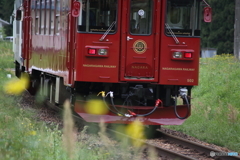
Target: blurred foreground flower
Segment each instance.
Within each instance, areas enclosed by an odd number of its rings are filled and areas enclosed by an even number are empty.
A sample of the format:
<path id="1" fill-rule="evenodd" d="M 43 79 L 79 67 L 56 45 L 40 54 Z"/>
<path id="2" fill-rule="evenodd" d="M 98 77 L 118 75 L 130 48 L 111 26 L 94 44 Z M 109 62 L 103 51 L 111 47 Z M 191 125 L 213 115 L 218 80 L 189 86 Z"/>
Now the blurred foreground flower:
<path id="1" fill-rule="evenodd" d="M 31 131 L 27 134 L 32 135 L 36 135 L 36 131 Z"/>
<path id="2" fill-rule="evenodd" d="M 126 129 L 126 134 L 133 138 L 138 139 L 145 139 L 144 130 L 144 125 L 138 120 L 135 121 L 127 126 Z M 135 147 L 140 147 L 142 144 L 143 143 L 137 140 L 135 140 L 132 142 Z"/>
<path id="3" fill-rule="evenodd" d="M 7 83 L 4 88 L 4 91 L 8 94 L 17 94 L 15 95 L 21 94 L 27 87 L 28 89 L 29 81 L 29 77 L 25 74 L 23 74 L 20 79 L 18 79 L 12 80 Z"/>
<path id="4" fill-rule="evenodd" d="M 72 115 L 71 104 L 69 100 L 67 100 L 64 102 L 64 106 L 63 123 L 63 144 L 66 151 L 68 155 L 69 159 L 73 159 L 74 154 L 75 142 L 77 138 L 76 133 L 74 131 L 74 123 Z"/>
<path id="5" fill-rule="evenodd" d="M 97 99 L 93 99 L 95 100 L 89 100 L 86 104 L 84 108 L 84 109 L 87 113 L 100 115 L 105 114 L 108 112 L 108 108 L 107 108 L 105 103 L 101 100 Z"/>

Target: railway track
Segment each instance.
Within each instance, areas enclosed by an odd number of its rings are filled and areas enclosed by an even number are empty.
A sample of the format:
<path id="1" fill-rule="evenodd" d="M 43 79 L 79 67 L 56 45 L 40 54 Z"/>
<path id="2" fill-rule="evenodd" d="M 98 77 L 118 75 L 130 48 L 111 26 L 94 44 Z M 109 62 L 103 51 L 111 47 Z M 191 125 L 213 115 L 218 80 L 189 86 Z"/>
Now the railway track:
<path id="1" fill-rule="evenodd" d="M 225 153 L 221 151 L 207 146 L 206 146 L 187 140 L 166 133 L 160 130 L 156 130 L 160 133 L 160 138 L 148 140 L 140 140 L 129 137 L 128 138 L 132 140 L 141 141 L 143 145 L 145 153 L 146 155 L 151 150 L 155 150 L 155 152 L 157 152 L 159 159 L 164 159 L 190 160 L 213 160 L 217 159 L 218 160 L 240 160 L 240 156 L 223 156 L 225 155 L 219 156 L 214 155 L 211 153 Z M 112 130 L 111 132 L 113 132 L 116 134 L 120 134 L 123 136 L 127 136 L 123 134 Z M 210 152 L 211 154 L 213 156 L 210 156 Z"/>
<path id="2" fill-rule="evenodd" d="M 200 159 L 209 160 L 215 159 L 222 160 L 240 160 L 240 156 L 216 156 L 216 153 L 225 153 L 221 151 L 207 146 L 181 138 L 169 134 L 160 129 L 157 130 L 160 136 L 159 138 L 144 140 L 135 139 L 115 130 L 111 129 L 107 129 L 108 134 L 111 135 L 116 135 L 126 138 L 130 141 L 141 141 L 143 145 L 143 154 L 147 156 L 148 156 L 150 151 L 153 150 L 157 153 L 158 157 L 157 159 L 162 159 L 166 160 L 170 159 L 189 160 L 195 159 L 202 160 Z M 83 121 L 79 116 L 73 115 L 73 118 L 77 121 L 81 123 L 83 123 Z M 57 111 L 58 110 L 62 111 L 63 110 L 59 107 L 58 107 Z M 49 103 L 45 103 L 52 108 L 53 106 L 52 107 Z M 215 153 L 215 156 L 213 156 L 213 153 Z M 213 157 L 210 156 L 210 152 L 211 154 Z"/>
<path id="3" fill-rule="evenodd" d="M 162 150 L 162 149 L 159 149 L 158 146 L 164 146 L 160 148 L 166 149 L 172 153 L 173 151 L 171 158 L 184 159 L 207 159 L 230 160 L 240 160 L 240 157 L 238 156 L 229 156 L 225 155 L 228 153 L 224 152 L 223 152 L 214 148 L 210 147 L 194 142 L 181 138 L 171 135 L 160 130 L 156 130 L 161 133 L 161 139 L 156 140 L 155 138 L 154 142 L 158 144 L 157 147 L 158 150 Z M 216 156 L 220 154 L 223 154 L 220 156 Z M 147 142 L 151 144 L 153 143 L 151 142 Z"/>

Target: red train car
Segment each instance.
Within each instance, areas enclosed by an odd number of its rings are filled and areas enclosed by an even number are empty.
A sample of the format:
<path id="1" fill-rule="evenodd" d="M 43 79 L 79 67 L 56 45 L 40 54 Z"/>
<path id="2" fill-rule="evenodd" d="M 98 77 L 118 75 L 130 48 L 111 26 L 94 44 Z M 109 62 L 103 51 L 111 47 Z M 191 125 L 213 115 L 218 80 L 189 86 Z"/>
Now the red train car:
<path id="1" fill-rule="evenodd" d="M 203 4 L 202 0 L 79 0 L 16 0 L 15 8 L 16 12 L 16 17 L 14 21 L 14 48 L 16 68 L 16 76 L 20 77 L 21 73 L 25 72 L 29 74 L 31 81 L 29 89 L 31 93 L 38 91 L 54 105 L 61 105 L 67 98 L 71 100 L 75 111 L 88 122 L 129 123 L 137 118 L 147 125 L 181 125 L 186 118 L 190 116 L 191 104 L 191 88 L 198 84 L 200 45 L 200 25 L 202 20 Z M 87 111 L 85 103 L 90 100 L 100 98 L 104 101 L 107 112 L 100 114 L 92 114 Z M 211 14 L 204 12 L 204 20 L 209 21 Z M 207 8 L 208 13 L 211 8 Z M 92 109 L 97 110 L 97 106 Z"/>

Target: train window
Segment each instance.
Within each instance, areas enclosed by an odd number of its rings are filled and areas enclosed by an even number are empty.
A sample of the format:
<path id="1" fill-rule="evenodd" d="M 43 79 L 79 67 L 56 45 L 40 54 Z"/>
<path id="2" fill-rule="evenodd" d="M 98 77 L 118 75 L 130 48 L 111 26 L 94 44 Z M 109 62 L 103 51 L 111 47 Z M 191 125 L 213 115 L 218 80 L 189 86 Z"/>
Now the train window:
<path id="1" fill-rule="evenodd" d="M 51 5 L 50 12 L 50 24 L 49 28 L 50 30 L 49 34 L 52 35 L 54 35 L 54 27 L 55 17 L 54 19 L 55 15 L 55 12 L 54 7 L 55 9 L 54 5 L 55 7 L 55 0 L 50 0 L 50 4 L 51 2 L 50 7 Z"/>
<path id="2" fill-rule="evenodd" d="M 35 27 L 36 21 L 35 23 L 36 19 L 36 1 L 33 1 L 33 3 L 31 3 L 31 16 L 33 17 L 32 20 L 32 27 L 31 25 L 32 29 L 31 30 L 35 32 L 33 33 L 37 33 L 35 31 Z"/>
<path id="3" fill-rule="evenodd" d="M 60 25 L 60 8 L 61 10 L 60 5 L 60 0 L 56 0 L 55 16 L 55 20 L 54 29 L 55 35 L 59 35 Z"/>
<path id="4" fill-rule="evenodd" d="M 201 1 L 199 0 L 168 0 L 167 2 L 167 6 L 166 25 L 166 33 L 167 35 L 171 35 L 169 28 L 170 29 L 171 29 L 175 35 L 180 36 L 200 36 L 200 10 L 201 4 L 200 6 Z"/>
<path id="5" fill-rule="evenodd" d="M 102 1 L 96 0 L 81 0 L 79 1 L 82 5 L 81 6 L 80 15 L 78 19 L 78 31 L 93 33 L 91 32 L 97 33 L 95 32 L 103 33 L 107 31 L 108 29 L 109 33 L 113 33 L 116 31 L 116 27 L 117 11 L 117 0 L 100 0 Z"/>
<path id="6" fill-rule="evenodd" d="M 170 9 L 169 18 L 170 16 L 170 21 L 171 23 L 176 25 L 180 22 L 181 18 L 180 16 L 181 14 L 181 9 L 179 8 L 171 7 Z"/>
<path id="7" fill-rule="evenodd" d="M 34 0 L 32 4 L 32 9 L 33 23 L 32 28 L 36 35 L 38 34 L 45 35 L 59 35 L 60 25 L 60 0 Z"/>
<path id="8" fill-rule="evenodd" d="M 131 34 L 151 34 L 152 14 L 152 0 L 143 1 L 135 0 L 131 0 L 130 11 L 130 30 Z"/>
<path id="9" fill-rule="evenodd" d="M 36 2 L 35 20 L 35 34 L 39 34 L 39 32 L 40 26 L 39 28 L 40 24 L 40 1 L 38 0 Z"/>
<path id="10" fill-rule="evenodd" d="M 45 11 L 46 11 L 45 8 L 46 8 L 45 5 L 45 1 L 41 1 L 41 12 L 40 10 L 41 14 L 41 21 L 40 30 L 40 34 L 45 34 L 45 21 L 46 23 L 45 18 L 45 14 L 46 16 Z"/>
<path id="11" fill-rule="evenodd" d="M 51 19 L 50 4 L 50 0 L 46 0 L 45 16 L 46 20 L 45 21 L 45 35 L 49 35 L 50 33 L 50 23 Z"/>

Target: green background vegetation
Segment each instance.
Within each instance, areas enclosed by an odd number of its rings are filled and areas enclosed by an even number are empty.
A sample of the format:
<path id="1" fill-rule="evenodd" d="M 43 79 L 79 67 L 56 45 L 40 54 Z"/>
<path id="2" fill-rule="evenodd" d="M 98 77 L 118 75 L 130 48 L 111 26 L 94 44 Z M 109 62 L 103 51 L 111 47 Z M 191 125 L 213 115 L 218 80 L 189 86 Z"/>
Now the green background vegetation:
<path id="1" fill-rule="evenodd" d="M 0 3 L 0 18 L 8 22 L 10 22 L 10 16 L 12 15 L 14 6 L 14 0 L 1 0 Z M 7 25 L 9 26 L 4 26 L 5 35 L 8 36 L 12 36 L 13 33 L 12 28 L 14 26 L 10 25 Z"/>
<path id="2" fill-rule="evenodd" d="M 216 48 L 217 50 L 217 54 L 228 53 L 234 54 L 233 53 L 234 37 L 234 33 L 235 13 L 235 0 L 205 0 L 208 2 L 212 9 L 213 14 L 212 21 L 211 23 L 202 23 L 201 40 L 202 38 L 202 48 Z"/>
<path id="3" fill-rule="evenodd" d="M 184 124 L 180 126 L 171 126 L 170 128 L 183 132 L 194 137 L 196 137 L 204 141 L 229 148 L 240 153 L 240 135 L 239 137 L 240 129 L 240 100 L 239 95 L 240 88 L 239 81 L 240 69 L 240 65 L 239 61 L 232 56 L 227 54 L 221 54 L 223 55 L 218 55 L 213 58 L 205 58 L 200 60 L 200 75 L 199 86 L 194 87 L 192 91 L 193 95 L 192 96 L 192 114 L 190 118 L 186 120 Z"/>

